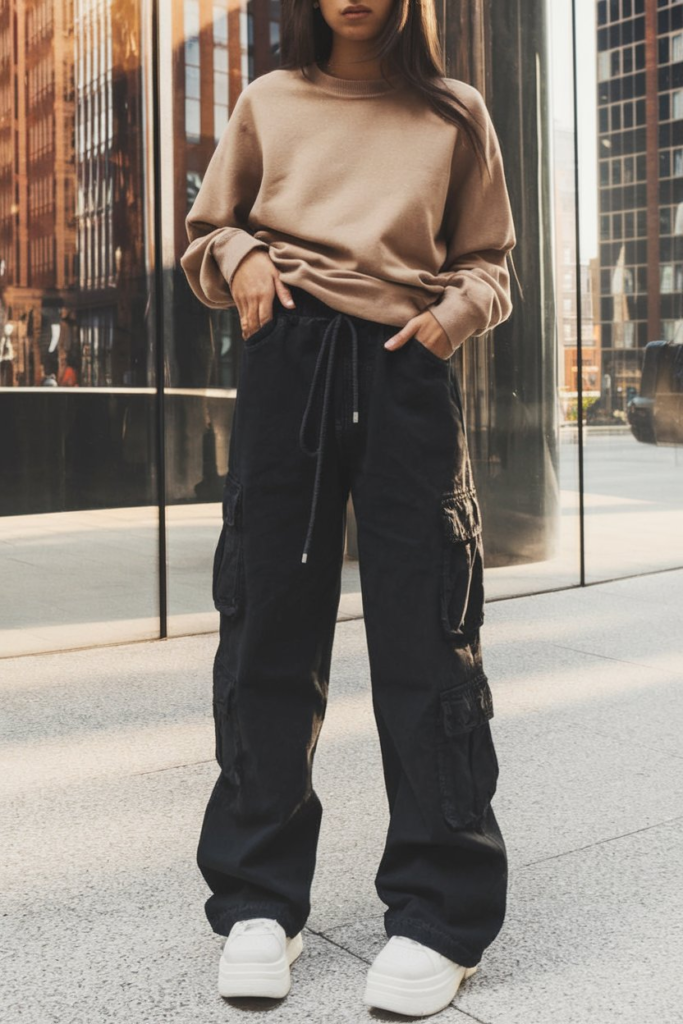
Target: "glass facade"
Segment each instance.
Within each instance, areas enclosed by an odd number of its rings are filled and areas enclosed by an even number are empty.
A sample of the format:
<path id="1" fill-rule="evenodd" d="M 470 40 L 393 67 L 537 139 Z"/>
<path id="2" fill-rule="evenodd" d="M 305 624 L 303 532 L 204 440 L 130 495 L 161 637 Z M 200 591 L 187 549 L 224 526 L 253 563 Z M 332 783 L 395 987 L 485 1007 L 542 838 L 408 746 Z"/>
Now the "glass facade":
<path id="1" fill-rule="evenodd" d="M 211 565 L 218 534 L 242 341 L 237 310 L 209 310 L 193 296 L 178 262 L 187 245 L 184 219 L 240 91 L 254 78 L 278 66 L 280 4 L 272 0 L 0 0 L 0 656 L 217 630 L 211 596 Z M 486 99 L 500 139 L 517 230 L 512 317 L 493 332 L 468 342 L 454 355 L 462 383 L 471 453 L 484 520 L 487 598 L 491 600 L 683 566 L 683 0 L 446 0 L 437 5 L 448 75 L 474 83 Z M 359 587 L 351 506 L 342 602 L 358 610 Z"/>

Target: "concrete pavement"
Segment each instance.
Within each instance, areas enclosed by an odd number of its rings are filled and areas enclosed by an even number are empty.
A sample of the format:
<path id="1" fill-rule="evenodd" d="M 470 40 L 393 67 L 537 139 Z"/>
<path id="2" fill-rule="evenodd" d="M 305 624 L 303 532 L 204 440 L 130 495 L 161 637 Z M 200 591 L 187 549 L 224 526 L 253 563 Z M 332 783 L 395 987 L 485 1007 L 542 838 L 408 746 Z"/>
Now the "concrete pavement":
<path id="1" fill-rule="evenodd" d="M 367 1009 L 360 1003 L 366 968 L 385 940 L 381 904 L 372 885 L 388 819 L 374 724 L 362 618 L 338 622 L 327 716 L 316 755 L 315 785 L 325 807 L 310 917 L 287 999 L 222 1001 L 215 989 L 221 938 L 210 931 L 202 910 L 208 891 L 193 862 L 202 812 L 216 774 L 209 691 L 216 634 L 0 660 L 3 746 L 0 755 L 0 808 L 3 824 L 1 929 L 4 979 L 0 1020 L 18 1024 L 124 1021 L 128 1024 L 198 1024 L 244 1020 L 348 1022 L 407 1019 Z M 683 569 L 590 586 L 487 603 L 482 639 L 496 709 L 492 725 L 502 770 L 495 806 L 508 845 L 511 873 L 508 917 L 503 931 L 451 1006 L 430 1020 L 500 1024 L 679 1024 L 683 1002 L 683 897 L 679 879 L 683 858 Z"/>

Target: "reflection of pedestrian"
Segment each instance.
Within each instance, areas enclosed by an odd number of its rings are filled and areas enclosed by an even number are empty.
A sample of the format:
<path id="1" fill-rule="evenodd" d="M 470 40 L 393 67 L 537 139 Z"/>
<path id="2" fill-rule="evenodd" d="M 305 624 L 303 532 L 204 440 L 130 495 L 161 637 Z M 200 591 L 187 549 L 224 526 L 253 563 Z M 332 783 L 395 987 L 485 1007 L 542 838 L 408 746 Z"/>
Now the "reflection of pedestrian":
<path id="1" fill-rule="evenodd" d="M 11 339 L 8 335 L 0 335 L 0 386 L 6 387 L 10 387 L 14 385 L 14 351 Z"/>
<path id="2" fill-rule="evenodd" d="M 77 361 L 74 352 L 68 351 L 66 359 L 66 365 L 59 379 L 59 385 L 65 387 L 78 386 Z"/>
<path id="3" fill-rule="evenodd" d="M 502 927 L 506 902 L 506 848 L 490 803 L 497 786 L 498 764 L 491 733 L 492 695 L 483 666 L 479 629 L 484 611 L 482 523 L 467 444 L 461 385 L 449 356 L 467 340 L 505 320 L 512 310 L 506 258 L 516 241 L 498 139 L 481 93 L 438 67 L 434 0 L 407 5 L 381 0 L 353 23 L 333 0 L 297 4 L 282 31 L 284 66 L 255 80 L 241 94 L 186 220 L 190 243 L 181 262 L 195 295 L 209 307 L 238 307 L 245 342 L 222 507 L 223 521 L 213 561 L 213 598 L 220 615 L 220 640 L 213 667 L 213 707 L 219 776 L 207 803 L 197 851 L 197 863 L 212 893 L 204 907 L 214 932 L 227 936 L 218 969 L 222 996 L 285 995 L 291 985 L 290 965 L 301 951 L 323 809 L 312 783 L 313 759 L 327 704 L 332 645 L 339 599 L 347 498 L 354 498 L 374 716 L 378 730 L 391 820 L 376 878 L 388 940 L 368 971 L 364 1003 L 399 1013 L 427 1015 L 446 1007 Z M 380 36 L 388 41 L 385 62 L 374 51 Z"/>

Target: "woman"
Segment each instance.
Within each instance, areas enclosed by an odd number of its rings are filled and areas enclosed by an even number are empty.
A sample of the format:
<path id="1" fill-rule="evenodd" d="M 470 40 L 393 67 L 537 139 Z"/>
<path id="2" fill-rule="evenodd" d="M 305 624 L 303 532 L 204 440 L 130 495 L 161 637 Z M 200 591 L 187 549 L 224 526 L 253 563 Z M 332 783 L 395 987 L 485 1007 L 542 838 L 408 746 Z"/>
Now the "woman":
<path id="1" fill-rule="evenodd" d="M 365 1004 L 417 1016 L 446 1007 L 504 923 L 507 880 L 506 848 L 490 805 L 499 772 L 488 721 L 494 712 L 479 643 L 484 601 L 481 519 L 466 440 L 461 389 L 450 356 L 460 345 L 506 320 L 512 309 L 506 260 L 515 236 L 498 140 L 480 92 L 462 81 L 443 78 L 433 1 L 372 0 L 355 14 L 344 0 L 290 0 L 282 5 L 282 65 L 242 90 L 186 221 L 190 243 L 181 262 L 194 293 L 209 308 L 237 307 L 245 338 L 223 501 L 223 524 L 214 559 L 213 597 L 220 614 L 220 640 L 214 663 L 213 694 L 219 776 L 207 805 L 197 853 L 199 867 L 212 892 L 205 909 L 214 931 L 227 937 L 219 966 L 219 991 L 226 996 L 283 996 L 290 990 L 290 964 L 301 952 L 322 809 L 312 785 L 312 764 L 327 701 L 331 653 L 339 599 L 347 497 L 353 495 L 374 712 L 379 734 L 391 821 L 376 878 L 388 941 L 368 970 Z"/>

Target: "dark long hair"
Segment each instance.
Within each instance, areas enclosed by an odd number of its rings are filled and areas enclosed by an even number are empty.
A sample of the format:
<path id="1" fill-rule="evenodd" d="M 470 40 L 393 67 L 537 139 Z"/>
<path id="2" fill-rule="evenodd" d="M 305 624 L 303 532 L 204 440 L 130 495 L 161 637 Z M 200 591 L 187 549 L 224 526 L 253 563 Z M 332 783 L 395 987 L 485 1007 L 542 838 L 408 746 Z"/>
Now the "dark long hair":
<path id="1" fill-rule="evenodd" d="M 478 123 L 466 106 L 438 79 L 445 76 L 443 56 L 433 0 L 395 0 L 393 9 L 377 42 L 375 57 L 382 61 L 382 74 L 398 75 L 409 88 L 423 97 L 437 115 L 465 132 L 479 159 L 486 165 L 486 156 L 480 134 L 472 125 Z M 331 53 L 333 34 L 323 17 L 320 8 L 314 8 L 311 0 L 281 0 L 280 68 L 291 70 L 300 69 L 307 78 L 304 67 L 316 62 L 327 62 Z"/>

